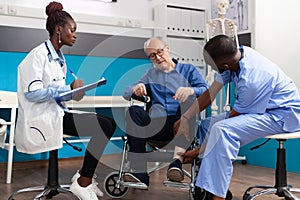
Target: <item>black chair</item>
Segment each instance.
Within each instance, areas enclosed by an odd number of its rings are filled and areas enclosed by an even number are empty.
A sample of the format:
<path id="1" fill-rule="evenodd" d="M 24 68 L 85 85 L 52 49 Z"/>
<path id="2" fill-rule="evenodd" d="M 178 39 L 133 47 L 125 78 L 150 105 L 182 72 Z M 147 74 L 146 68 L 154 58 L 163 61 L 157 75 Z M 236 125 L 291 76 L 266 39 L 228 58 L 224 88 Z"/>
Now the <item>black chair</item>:
<path id="1" fill-rule="evenodd" d="M 44 197 L 49 198 L 51 198 L 56 195 L 63 192 L 69 192 L 71 193 L 69 189 L 71 185 L 60 185 L 58 181 L 59 176 L 58 161 L 58 151 L 56 148 L 55 150 L 51 150 L 49 153 L 48 166 L 48 173 L 47 182 L 45 186 L 39 186 L 31 187 L 20 189 L 16 191 L 9 196 L 8 200 L 13 200 L 15 195 L 25 192 L 29 192 L 42 191 L 36 196 L 35 196 L 34 200 L 38 200 L 44 198 Z M 66 140 L 64 139 L 65 142 L 76 150 L 81 151 L 82 149 L 71 144 Z"/>
<path id="2" fill-rule="evenodd" d="M 287 200 L 300 200 L 300 199 L 292 194 L 292 192 L 300 192 L 300 188 L 294 188 L 290 185 L 287 184 L 286 159 L 286 150 L 284 147 L 284 143 L 287 139 L 291 139 L 300 138 L 300 132 L 296 132 L 292 133 L 287 133 L 279 134 L 268 136 L 265 138 L 271 139 L 275 139 L 277 140 L 279 145 L 277 149 L 277 159 L 276 163 L 275 180 L 275 185 L 273 186 L 259 185 L 252 186 L 248 188 L 245 192 L 243 196 L 243 200 L 251 200 L 262 195 L 274 194 Z M 251 194 L 250 191 L 253 189 L 261 189 Z"/>

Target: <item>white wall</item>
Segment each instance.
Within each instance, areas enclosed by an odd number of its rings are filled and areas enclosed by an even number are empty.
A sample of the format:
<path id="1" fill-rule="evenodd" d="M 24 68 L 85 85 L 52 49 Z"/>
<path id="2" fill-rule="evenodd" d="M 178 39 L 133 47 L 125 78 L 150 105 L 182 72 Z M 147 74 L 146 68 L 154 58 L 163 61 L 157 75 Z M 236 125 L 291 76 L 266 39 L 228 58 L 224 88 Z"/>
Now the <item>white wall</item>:
<path id="1" fill-rule="evenodd" d="M 91 14 L 116 17 L 134 18 L 147 20 L 152 19 L 152 7 L 155 5 L 165 3 L 193 6 L 210 5 L 210 1 L 206 0 L 202 1 L 196 0 L 143 0 L 117 0 L 117 3 L 106 3 L 96 0 L 56 0 L 62 3 L 65 9 L 66 10 L 71 13 L 73 12 L 80 13 Z M 53 0 L 0 0 L 0 3 L 3 3 L 15 5 L 21 5 L 27 7 L 44 9 L 48 3 Z"/>
<path id="2" fill-rule="evenodd" d="M 300 89 L 300 36 L 300 17 L 299 12 L 300 4 L 300 0 L 255 0 L 254 11 L 255 18 L 254 27 L 254 48 L 277 64 L 295 81 L 299 89 Z"/>
<path id="3" fill-rule="evenodd" d="M 78 31 L 85 32 L 111 34 L 117 34 L 133 36 L 151 37 L 153 34 L 153 7 L 158 4 L 166 3 L 194 7 L 208 9 L 210 9 L 210 0 L 159 0 L 119 0 L 115 3 L 106 3 L 96 0 L 60 0 L 64 7 L 64 9 L 74 17 L 78 24 Z M 51 0 L 0 0 L 0 25 L 16 26 L 38 28 L 44 28 L 46 19 L 45 8 L 50 1 Z"/>

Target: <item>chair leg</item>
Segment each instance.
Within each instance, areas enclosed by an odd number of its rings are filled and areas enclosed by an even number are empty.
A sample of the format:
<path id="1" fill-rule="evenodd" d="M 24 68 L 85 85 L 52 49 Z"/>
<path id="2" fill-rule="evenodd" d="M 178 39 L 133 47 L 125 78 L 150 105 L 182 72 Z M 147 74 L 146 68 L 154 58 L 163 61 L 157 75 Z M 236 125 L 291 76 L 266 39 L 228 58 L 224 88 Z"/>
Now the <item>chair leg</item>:
<path id="1" fill-rule="evenodd" d="M 291 188 L 293 187 L 287 185 L 287 181 L 286 162 L 286 152 L 284 146 L 285 139 L 276 139 L 279 143 L 279 147 L 277 149 L 277 160 L 276 164 L 275 181 L 275 185 L 271 186 L 257 185 L 249 187 L 245 192 L 243 196 L 243 200 L 250 200 L 254 199 L 259 196 L 267 194 L 274 194 L 280 197 L 285 197 L 286 200 L 300 200 L 300 199 L 293 195 L 292 192 L 300 192 L 300 188 Z M 253 189 L 260 189 L 260 190 L 252 194 L 249 192 Z"/>
<path id="2" fill-rule="evenodd" d="M 58 151 L 57 149 L 49 152 L 49 159 L 47 183 L 46 186 L 43 186 L 31 187 L 18 190 L 9 196 L 8 200 L 13 200 L 13 197 L 18 194 L 25 192 L 27 192 L 42 191 L 33 199 L 38 200 L 44 197 L 49 198 L 51 198 L 61 192 L 70 192 L 69 189 L 70 185 L 59 185 L 58 180 Z"/>

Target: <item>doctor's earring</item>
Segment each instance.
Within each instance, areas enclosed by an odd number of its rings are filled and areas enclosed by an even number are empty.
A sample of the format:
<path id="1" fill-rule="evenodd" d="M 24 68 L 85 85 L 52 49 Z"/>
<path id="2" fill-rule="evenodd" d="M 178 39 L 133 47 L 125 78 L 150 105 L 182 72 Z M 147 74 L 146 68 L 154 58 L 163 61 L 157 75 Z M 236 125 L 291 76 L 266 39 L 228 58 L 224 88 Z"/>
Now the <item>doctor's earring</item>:
<path id="1" fill-rule="evenodd" d="M 58 42 L 60 45 L 61 41 L 60 32 L 57 32 L 58 36 Z"/>

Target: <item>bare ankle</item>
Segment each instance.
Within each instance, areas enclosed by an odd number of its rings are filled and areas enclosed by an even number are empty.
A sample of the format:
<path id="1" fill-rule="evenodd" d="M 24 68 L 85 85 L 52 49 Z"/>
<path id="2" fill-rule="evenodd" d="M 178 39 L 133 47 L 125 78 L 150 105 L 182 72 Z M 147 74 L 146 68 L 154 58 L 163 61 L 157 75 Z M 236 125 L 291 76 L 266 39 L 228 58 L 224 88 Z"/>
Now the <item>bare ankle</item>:
<path id="1" fill-rule="evenodd" d="M 214 195 L 212 199 L 213 200 L 225 200 L 225 198 L 222 198 Z"/>
<path id="2" fill-rule="evenodd" d="M 80 176 L 77 180 L 78 184 L 82 187 L 86 187 L 92 183 L 92 178 L 84 177 L 85 176 Z"/>

